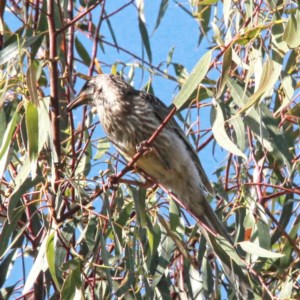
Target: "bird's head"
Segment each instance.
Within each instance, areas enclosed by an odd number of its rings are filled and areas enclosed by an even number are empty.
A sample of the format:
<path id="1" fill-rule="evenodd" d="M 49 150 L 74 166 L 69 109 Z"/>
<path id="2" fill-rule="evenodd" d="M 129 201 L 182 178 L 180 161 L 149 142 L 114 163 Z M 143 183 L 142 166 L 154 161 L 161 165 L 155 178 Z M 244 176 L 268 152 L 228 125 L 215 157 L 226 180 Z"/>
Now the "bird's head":
<path id="1" fill-rule="evenodd" d="M 115 102 L 127 96 L 125 95 L 134 91 L 134 88 L 124 81 L 121 76 L 113 75 L 102 74 L 93 77 L 87 81 L 78 95 L 67 107 L 69 111 L 79 106 L 86 104 L 102 105 L 104 100 L 108 105 L 110 104 L 113 106 Z"/>

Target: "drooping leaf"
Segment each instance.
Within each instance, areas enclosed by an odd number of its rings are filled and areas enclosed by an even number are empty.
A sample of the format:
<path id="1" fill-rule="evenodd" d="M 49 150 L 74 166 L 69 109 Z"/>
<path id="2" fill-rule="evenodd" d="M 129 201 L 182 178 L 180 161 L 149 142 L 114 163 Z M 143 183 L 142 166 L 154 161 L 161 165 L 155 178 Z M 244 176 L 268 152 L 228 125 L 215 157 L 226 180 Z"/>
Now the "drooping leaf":
<path id="1" fill-rule="evenodd" d="M 61 285 L 56 275 L 57 270 L 56 269 L 55 256 L 56 258 L 56 250 L 55 231 L 53 231 L 45 238 L 46 240 L 45 248 L 46 252 L 46 257 L 50 273 L 53 280 L 57 289 L 59 290 L 61 289 Z"/>
<path id="2" fill-rule="evenodd" d="M 0 65 L 2 65 L 6 63 L 15 57 L 19 54 L 21 49 L 26 49 L 30 46 L 36 42 L 36 40 L 40 38 L 40 35 L 36 35 L 36 36 L 27 37 L 18 41 L 16 41 L 10 44 L 0 51 Z"/>
<path id="3" fill-rule="evenodd" d="M 91 58 L 89 53 L 88 53 L 86 49 L 80 40 L 76 37 L 75 38 L 75 46 L 78 53 L 81 58 L 86 66 L 89 66 L 91 62 Z"/>
<path id="4" fill-rule="evenodd" d="M 38 253 L 33 264 L 31 269 L 26 279 L 25 285 L 23 291 L 25 293 L 29 292 L 31 290 L 39 275 L 42 271 L 47 269 L 46 255 L 46 251 L 47 239 L 46 237 L 41 244 L 39 248 Z"/>
<path id="5" fill-rule="evenodd" d="M 169 2 L 169 0 L 161 0 L 161 1 L 158 14 L 156 21 L 156 22 L 153 32 L 156 31 L 156 30 L 159 26 L 167 10 Z"/>
<path id="6" fill-rule="evenodd" d="M 25 119 L 27 132 L 29 157 L 31 164 L 31 168 L 32 176 L 34 179 L 36 175 L 37 163 L 39 144 L 39 123 L 38 110 L 35 104 L 31 102 L 28 101 L 25 106 Z"/>
<path id="7" fill-rule="evenodd" d="M 150 42 L 148 32 L 146 27 L 146 23 L 144 13 L 144 0 L 137 0 L 138 14 L 138 20 L 139 28 L 143 44 L 146 50 L 147 55 L 150 63 L 152 62 L 152 54 Z"/>
<path id="8" fill-rule="evenodd" d="M 75 299 L 76 290 L 80 290 L 81 286 L 81 272 L 80 265 L 79 263 L 77 267 L 72 269 L 67 276 L 64 281 L 61 291 L 60 295 L 60 299 L 63 300 Z"/>
<path id="9" fill-rule="evenodd" d="M 249 98 L 249 102 L 239 111 L 239 115 L 245 112 L 253 106 L 259 102 L 260 98 L 262 95 L 267 93 L 272 89 L 274 88 L 274 85 L 276 81 L 277 81 L 281 71 L 282 65 L 269 58 L 264 65 L 260 83 L 257 89 L 254 94 L 252 94 Z"/>
<path id="10" fill-rule="evenodd" d="M 177 109 L 177 110 L 181 108 L 189 98 L 190 96 L 199 85 L 206 75 L 210 65 L 211 59 L 212 51 L 208 51 L 199 61 L 194 68 L 180 91 L 175 98 L 174 97 L 173 103 Z"/>
<path id="11" fill-rule="evenodd" d="M 38 95 L 37 90 L 37 83 L 36 72 L 32 61 L 31 61 L 27 70 L 26 77 L 27 85 L 30 96 L 30 99 L 35 106 L 38 107 L 39 103 Z"/>
<path id="12" fill-rule="evenodd" d="M 216 140 L 221 147 L 222 147 L 231 153 L 242 157 L 245 159 L 247 159 L 246 155 L 231 141 L 226 131 L 225 126 L 225 122 L 222 110 L 219 104 L 216 104 L 213 108 L 212 106 L 211 115 L 212 131 Z"/>
<path id="13" fill-rule="evenodd" d="M 11 120 L 7 126 L 4 136 L 2 139 L 2 143 L 0 149 L 0 158 L 1 160 L 3 155 L 4 155 L 12 140 L 12 136 L 14 131 L 16 127 L 16 125 L 20 117 L 19 114 L 20 113 L 16 110 Z"/>
<path id="14" fill-rule="evenodd" d="M 247 252 L 248 253 L 259 256 L 259 257 L 274 258 L 274 259 L 283 257 L 284 255 L 280 253 L 277 253 L 269 251 L 263 248 L 262 248 L 256 244 L 249 241 L 243 241 L 245 242 L 240 242 L 239 244 L 243 250 Z"/>
<path id="15" fill-rule="evenodd" d="M 297 9 L 296 9 L 295 13 L 292 12 L 290 16 L 283 34 L 283 39 L 291 48 L 295 48 L 299 46 L 300 44 L 300 38 L 299 34 L 300 24 L 300 12 L 299 8 Z"/>

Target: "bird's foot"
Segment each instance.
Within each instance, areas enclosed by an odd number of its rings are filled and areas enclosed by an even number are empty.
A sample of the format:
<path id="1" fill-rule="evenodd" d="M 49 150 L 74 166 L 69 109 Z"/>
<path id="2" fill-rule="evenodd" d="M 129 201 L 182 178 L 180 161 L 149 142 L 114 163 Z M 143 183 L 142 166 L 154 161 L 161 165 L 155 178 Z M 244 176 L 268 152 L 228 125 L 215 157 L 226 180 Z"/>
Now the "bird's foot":
<path id="1" fill-rule="evenodd" d="M 136 146 L 136 151 L 139 152 L 143 152 L 141 153 L 145 154 L 152 151 L 153 150 L 151 146 L 147 145 L 147 141 L 142 141 L 141 143 Z"/>
<path id="2" fill-rule="evenodd" d="M 109 176 L 107 180 L 107 184 L 106 185 L 107 189 L 116 190 L 118 189 L 119 183 L 119 178 L 115 175 L 113 174 Z"/>

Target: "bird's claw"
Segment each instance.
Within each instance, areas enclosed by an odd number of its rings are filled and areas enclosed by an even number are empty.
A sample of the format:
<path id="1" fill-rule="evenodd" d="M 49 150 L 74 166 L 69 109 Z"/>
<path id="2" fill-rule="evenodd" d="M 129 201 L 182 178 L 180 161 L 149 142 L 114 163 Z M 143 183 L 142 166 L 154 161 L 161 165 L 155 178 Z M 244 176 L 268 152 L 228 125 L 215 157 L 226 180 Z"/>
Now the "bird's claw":
<path id="1" fill-rule="evenodd" d="M 136 146 L 136 151 L 139 152 L 143 152 L 143 154 L 147 153 L 151 151 L 152 151 L 152 147 L 148 145 L 147 146 L 147 141 L 143 141 Z"/>
<path id="2" fill-rule="evenodd" d="M 119 185 L 118 177 L 115 175 L 110 175 L 107 180 L 107 189 L 117 190 L 117 189 Z"/>

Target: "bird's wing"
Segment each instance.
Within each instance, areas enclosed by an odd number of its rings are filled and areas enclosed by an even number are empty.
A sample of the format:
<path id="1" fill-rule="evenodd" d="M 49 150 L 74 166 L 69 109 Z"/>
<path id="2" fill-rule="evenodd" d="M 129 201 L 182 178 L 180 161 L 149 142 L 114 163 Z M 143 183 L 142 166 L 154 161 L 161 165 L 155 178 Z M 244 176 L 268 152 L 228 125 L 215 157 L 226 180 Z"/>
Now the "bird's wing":
<path id="1" fill-rule="evenodd" d="M 175 130 L 186 146 L 187 149 L 190 153 L 192 159 L 197 167 L 198 171 L 204 187 L 210 194 L 214 194 L 214 192 L 209 180 L 202 166 L 197 153 L 192 146 L 189 141 L 187 137 L 176 121 L 175 118 L 173 118 L 168 122 L 167 127 L 171 127 Z M 164 104 L 161 100 L 154 96 L 150 94 L 145 92 L 141 92 L 142 94 L 141 96 L 151 103 L 154 108 L 154 111 L 157 117 L 162 121 L 166 118 L 169 113 L 171 109 Z"/>

